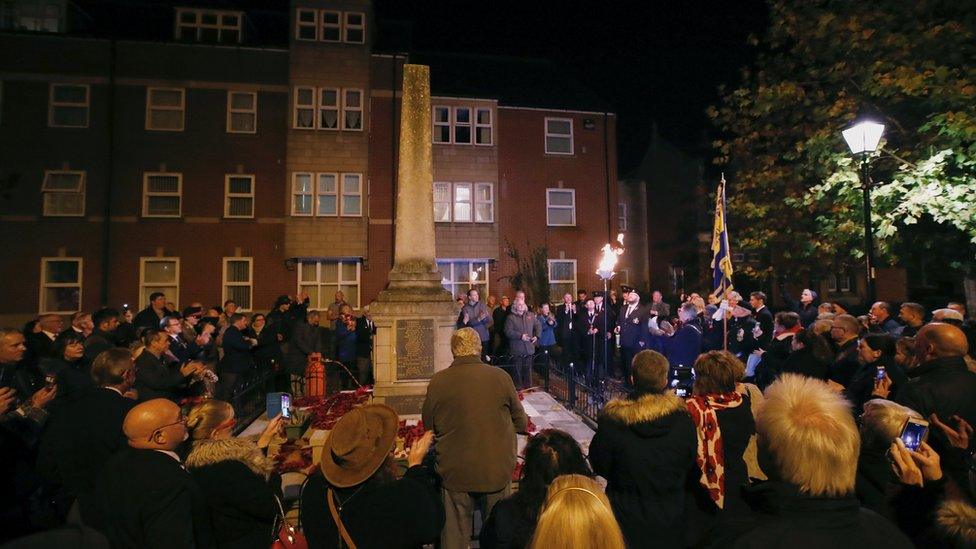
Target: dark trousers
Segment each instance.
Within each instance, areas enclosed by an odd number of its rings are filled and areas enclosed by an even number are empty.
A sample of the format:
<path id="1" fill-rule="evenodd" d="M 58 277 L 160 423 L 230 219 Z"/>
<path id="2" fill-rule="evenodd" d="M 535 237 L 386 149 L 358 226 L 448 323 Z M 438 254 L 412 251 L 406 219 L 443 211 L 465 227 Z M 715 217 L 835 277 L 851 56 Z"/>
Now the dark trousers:
<path id="1" fill-rule="evenodd" d="M 634 356 L 642 350 L 644 350 L 638 347 L 630 347 L 620 346 L 621 366 L 621 375 L 622 373 L 624 383 L 629 383 L 629 379 L 632 369 L 632 364 Z"/>
<path id="2" fill-rule="evenodd" d="M 518 355 L 513 357 L 513 376 L 517 390 L 525 389 L 531 386 L 531 374 L 533 355 Z"/>

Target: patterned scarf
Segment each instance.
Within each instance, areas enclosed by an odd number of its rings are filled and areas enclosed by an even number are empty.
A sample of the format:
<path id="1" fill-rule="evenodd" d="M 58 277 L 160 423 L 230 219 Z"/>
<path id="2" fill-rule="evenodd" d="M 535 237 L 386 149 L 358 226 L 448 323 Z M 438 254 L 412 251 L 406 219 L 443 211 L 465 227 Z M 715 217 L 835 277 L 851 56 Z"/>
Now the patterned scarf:
<path id="1" fill-rule="evenodd" d="M 719 394 L 695 395 L 686 400 L 687 407 L 696 427 L 698 443 L 696 462 L 701 472 L 700 483 L 708 492 L 710 497 L 721 510 L 724 506 L 725 486 L 724 461 L 725 463 L 724 448 L 716 412 L 718 410 L 737 407 L 744 401 L 739 393 L 734 392 Z"/>

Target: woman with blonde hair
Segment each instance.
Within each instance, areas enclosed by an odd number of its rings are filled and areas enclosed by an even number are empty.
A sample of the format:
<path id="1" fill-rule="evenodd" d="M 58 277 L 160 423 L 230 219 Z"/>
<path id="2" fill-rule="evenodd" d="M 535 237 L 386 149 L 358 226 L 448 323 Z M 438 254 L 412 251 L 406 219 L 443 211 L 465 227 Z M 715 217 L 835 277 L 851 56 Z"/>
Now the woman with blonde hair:
<path id="1" fill-rule="evenodd" d="M 551 484 L 530 547 L 534 549 L 625 549 L 623 535 L 611 509 L 609 501 L 597 483 L 592 479 L 584 475 L 575 474 L 559 476 Z"/>

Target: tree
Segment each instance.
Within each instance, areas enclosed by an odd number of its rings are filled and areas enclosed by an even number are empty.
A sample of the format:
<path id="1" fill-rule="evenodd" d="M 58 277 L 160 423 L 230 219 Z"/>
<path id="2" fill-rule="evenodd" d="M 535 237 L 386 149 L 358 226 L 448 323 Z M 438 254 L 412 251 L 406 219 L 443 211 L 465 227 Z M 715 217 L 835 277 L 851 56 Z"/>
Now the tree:
<path id="1" fill-rule="evenodd" d="M 527 304 L 538 303 L 549 303 L 550 297 L 548 271 L 548 249 L 544 246 L 538 246 L 532 249 L 527 241 L 526 245 L 530 247 L 528 257 L 523 256 L 520 250 L 512 243 L 506 239 L 506 254 L 514 260 L 516 265 L 516 271 L 510 275 L 501 278 L 502 280 L 507 279 L 514 289 L 524 291 L 526 295 Z"/>
<path id="2" fill-rule="evenodd" d="M 972 278 L 976 263 L 976 99 L 976 14 L 973 1 L 917 0 L 882 0 L 872 3 L 827 1 L 771 0 L 770 27 L 764 39 L 751 38 L 759 50 L 755 67 L 742 70 L 742 83 L 734 90 L 722 90 L 721 104 L 708 110 L 721 135 L 715 142 L 718 163 L 733 173 L 729 187 L 730 217 L 734 218 L 733 249 L 775 249 L 786 262 L 776 274 L 820 276 L 860 264 L 863 257 L 863 222 L 856 164 L 839 133 L 860 115 L 872 115 L 887 126 L 882 148 L 872 160 L 873 220 L 879 260 L 917 265 L 928 257 L 948 258 L 932 266 Z M 773 274 L 772 262 L 748 273 L 762 277 Z"/>

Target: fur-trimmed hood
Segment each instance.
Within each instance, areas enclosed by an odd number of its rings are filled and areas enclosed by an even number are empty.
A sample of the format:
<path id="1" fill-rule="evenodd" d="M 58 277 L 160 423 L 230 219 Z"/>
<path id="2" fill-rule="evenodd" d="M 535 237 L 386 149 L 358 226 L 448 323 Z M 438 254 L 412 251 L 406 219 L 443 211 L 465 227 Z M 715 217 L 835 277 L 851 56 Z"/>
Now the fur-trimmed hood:
<path id="1" fill-rule="evenodd" d="M 609 402 L 605 407 L 601 415 L 602 419 L 629 426 L 633 430 L 644 436 L 659 436 L 662 428 L 667 429 L 668 425 L 658 425 L 660 420 L 675 413 L 688 414 L 687 407 L 685 401 L 670 392 L 659 394 L 645 394 L 636 398 L 616 399 Z"/>
<path id="2" fill-rule="evenodd" d="M 212 465 L 224 461 L 240 461 L 256 474 L 268 480 L 272 470 L 271 461 L 265 456 L 252 440 L 235 438 L 217 440 L 211 439 L 194 441 L 192 449 L 185 462 L 187 468 L 192 469 Z"/>
<path id="3" fill-rule="evenodd" d="M 937 524 L 942 535 L 953 542 L 954 547 L 971 547 L 976 546 L 976 508 L 960 500 L 944 502 L 938 509 L 936 514 Z"/>

